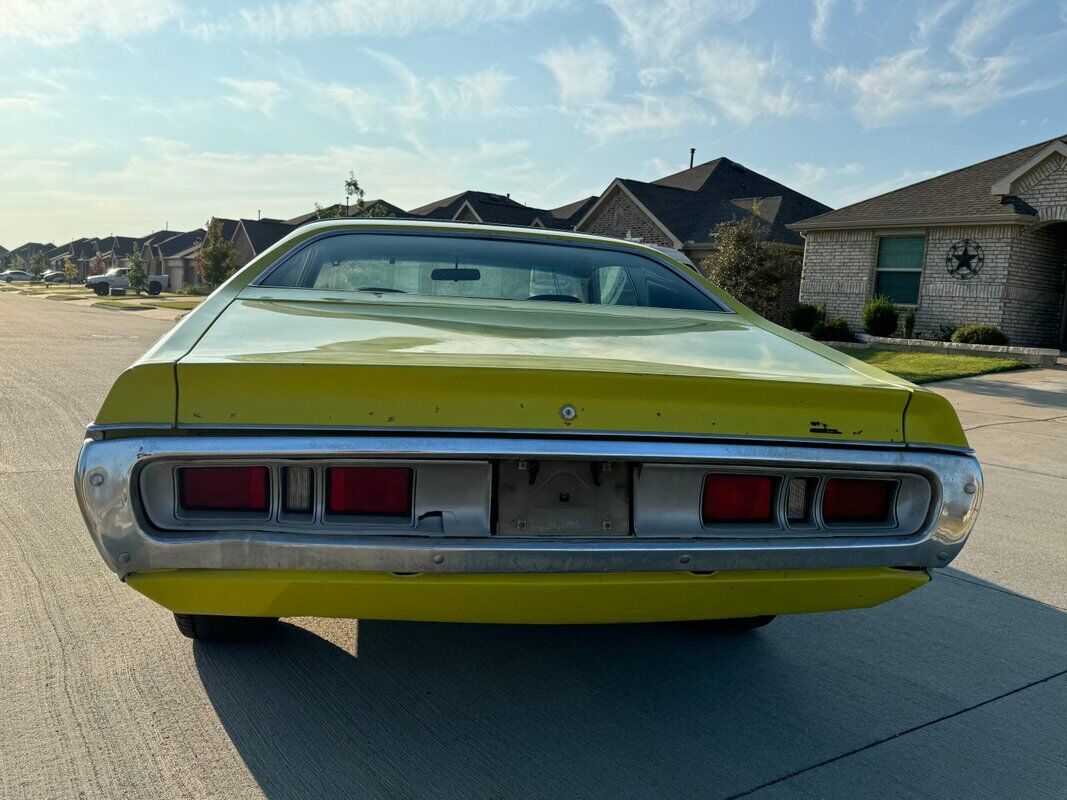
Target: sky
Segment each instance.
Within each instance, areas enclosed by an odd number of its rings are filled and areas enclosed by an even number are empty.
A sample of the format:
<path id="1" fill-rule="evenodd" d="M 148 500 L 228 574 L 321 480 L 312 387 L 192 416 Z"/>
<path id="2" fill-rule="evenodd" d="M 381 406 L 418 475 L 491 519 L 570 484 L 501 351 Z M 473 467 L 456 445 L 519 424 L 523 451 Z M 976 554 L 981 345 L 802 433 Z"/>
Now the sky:
<path id="1" fill-rule="evenodd" d="M 62 243 L 81 236 L 140 235 L 165 227 L 182 231 L 203 225 L 210 216 L 287 218 L 342 199 L 344 179 L 352 170 L 370 197 L 410 208 L 469 189 L 505 193 L 525 204 L 552 208 L 604 190 L 615 176 L 651 180 L 687 167 L 692 146 L 698 163 L 724 155 L 835 208 L 1067 132 L 1067 0 L 417 0 L 215 0 L 0 0 L 0 244 L 10 248 L 27 241 Z"/>

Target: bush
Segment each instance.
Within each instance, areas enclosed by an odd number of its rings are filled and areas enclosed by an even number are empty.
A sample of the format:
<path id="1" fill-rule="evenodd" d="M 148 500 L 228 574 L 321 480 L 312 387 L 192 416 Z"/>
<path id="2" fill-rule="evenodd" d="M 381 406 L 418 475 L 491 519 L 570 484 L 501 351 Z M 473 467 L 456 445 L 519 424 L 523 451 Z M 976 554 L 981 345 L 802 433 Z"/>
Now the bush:
<path id="1" fill-rule="evenodd" d="M 816 323 L 811 332 L 813 338 L 820 341 L 832 341 L 849 342 L 854 341 L 854 337 L 849 325 L 845 319 L 841 317 L 836 317 Z"/>
<path id="2" fill-rule="evenodd" d="M 825 319 L 826 311 L 825 306 L 817 306 L 812 304 L 800 303 L 793 310 L 790 316 L 792 327 L 796 330 L 803 332 L 811 332 L 814 326 Z"/>
<path id="3" fill-rule="evenodd" d="M 952 338 L 955 332 L 959 327 L 953 323 L 943 323 L 938 325 L 937 329 L 932 335 L 935 340 L 947 342 L 952 340 Z"/>
<path id="4" fill-rule="evenodd" d="M 899 316 L 896 306 L 886 296 L 876 296 L 866 302 L 861 313 L 861 321 L 864 331 L 874 336 L 886 337 L 894 334 L 897 328 Z"/>
<path id="5" fill-rule="evenodd" d="M 951 341 L 958 343 L 1005 346 L 1009 344 L 1009 338 L 995 326 L 989 325 L 970 325 L 956 329 L 951 336 Z"/>
<path id="6" fill-rule="evenodd" d="M 908 339 L 914 338 L 914 332 L 916 320 L 916 316 L 914 310 L 909 310 L 905 316 L 903 327 L 904 337 Z"/>
<path id="7" fill-rule="evenodd" d="M 206 296 L 212 293 L 213 289 L 206 284 L 200 283 L 202 284 L 191 284 L 187 285 L 178 291 L 178 294 L 194 296 Z"/>
<path id="8" fill-rule="evenodd" d="M 799 256 L 783 244 L 765 241 L 768 235 L 768 226 L 757 215 L 737 221 L 722 222 L 710 233 L 717 246 L 715 252 L 700 263 L 700 270 L 723 289 L 762 316 L 772 315 L 778 307 L 783 287 L 788 285 L 790 278 L 799 274 Z"/>

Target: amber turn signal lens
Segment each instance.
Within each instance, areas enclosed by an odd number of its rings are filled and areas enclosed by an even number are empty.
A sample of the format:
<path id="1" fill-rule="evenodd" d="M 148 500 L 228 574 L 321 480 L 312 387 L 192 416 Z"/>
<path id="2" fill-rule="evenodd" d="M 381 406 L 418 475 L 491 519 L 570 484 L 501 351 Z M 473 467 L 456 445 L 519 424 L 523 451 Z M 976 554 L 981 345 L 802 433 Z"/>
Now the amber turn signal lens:
<path id="1" fill-rule="evenodd" d="M 334 514 L 397 516 L 409 516 L 412 508 L 412 482 L 413 472 L 412 468 L 354 467 L 339 467 L 327 469 L 327 512 Z"/>
<path id="2" fill-rule="evenodd" d="M 706 475 L 703 492 L 702 513 L 704 523 L 720 524 L 725 523 L 748 523 L 771 522 L 773 517 L 774 478 L 769 476 L 717 474 Z"/>
<path id="3" fill-rule="evenodd" d="M 890 514 L 890 505 L 895 485 L 893 481 L 870 479 L 833 478 L 826 481 L 821 512 L 825 522 L 833 524 L 852 523 L 874 523 L 888 521 Z"/>
<path id="4" fill-rule="evenodd" d="M 247 467 L 188 467 L 179 469 L 180 503 L 184 509 L 192 511 L 242 511 L 253 512 L 266 511 L 269 506 L 269 472 L 266 466 Z"/>

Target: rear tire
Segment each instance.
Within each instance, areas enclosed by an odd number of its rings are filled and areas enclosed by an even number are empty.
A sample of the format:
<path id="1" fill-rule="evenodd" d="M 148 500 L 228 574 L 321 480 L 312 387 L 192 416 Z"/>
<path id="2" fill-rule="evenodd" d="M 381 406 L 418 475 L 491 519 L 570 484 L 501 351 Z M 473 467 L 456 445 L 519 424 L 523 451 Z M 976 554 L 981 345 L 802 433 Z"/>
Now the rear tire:
<path id="1" fill-rule="evenodd" d="M 199 641 L 210 642 L 248 641 L 269 637 L 276 632 L 278 625 L 278 618 L 266 617 L 245 617 L 185 614 L 174 613 L 174 618 L 179 631 L 188 638 Z"/>
<path id="2" fill-rule="evenodd" d="M 162 291 L 162 287 L 159 281 L 153 281 L 149 283 L 147 291 L 149 295 L 154 296 L 159 295 Z"/>
<path id="3" fill-rule="evenodd" d="M 104 283 L 93 284 L 93 289 L 95 293 L 99 296 L 107 296 L 110 292 L 110 288 L 108 284 Z"/>
<path id="4" fill-rule="evenodd" d="M 703 632 L 715 635 L 729 636 L 742 634 L 765 626 L 775 619 L 775 615 L 756 616 L 758 617 L 705 620 L 697 620 L 684 623 Z"/>

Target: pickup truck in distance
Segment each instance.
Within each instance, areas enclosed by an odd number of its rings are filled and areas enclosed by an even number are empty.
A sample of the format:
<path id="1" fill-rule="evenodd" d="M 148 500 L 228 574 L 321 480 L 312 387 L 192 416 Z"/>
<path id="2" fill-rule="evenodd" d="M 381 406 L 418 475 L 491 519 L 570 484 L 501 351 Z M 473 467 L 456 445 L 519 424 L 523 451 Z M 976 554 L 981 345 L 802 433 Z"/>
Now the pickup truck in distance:
<path id="1" fill-rule="evenodd" d="M 109 294 L 112 288 L 125 289 L 129 287 L 127 276 L 129 267 L 117 267 L 109 270 L 103 275 L 90 276 L 85 282 L 85 287 L 91 289 L 98 295 L 105 296 Z M 149 295 L 157 295 L 169 287 L 169 275 L 148 275 L 147 291 Z"/>

